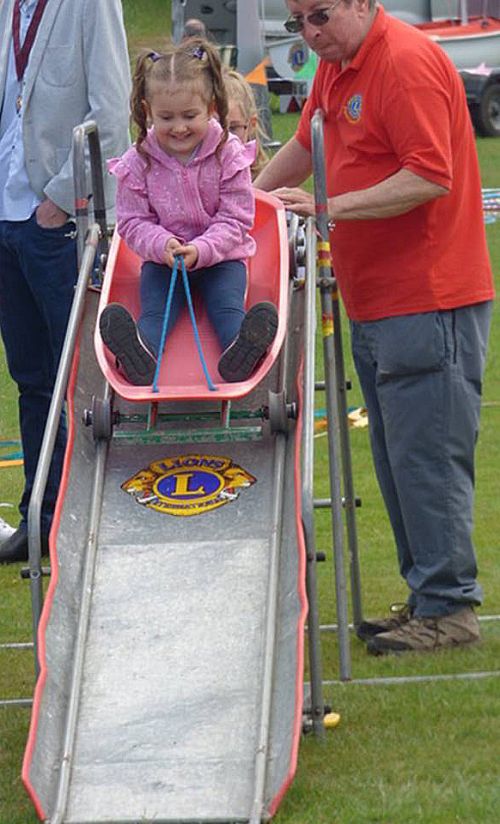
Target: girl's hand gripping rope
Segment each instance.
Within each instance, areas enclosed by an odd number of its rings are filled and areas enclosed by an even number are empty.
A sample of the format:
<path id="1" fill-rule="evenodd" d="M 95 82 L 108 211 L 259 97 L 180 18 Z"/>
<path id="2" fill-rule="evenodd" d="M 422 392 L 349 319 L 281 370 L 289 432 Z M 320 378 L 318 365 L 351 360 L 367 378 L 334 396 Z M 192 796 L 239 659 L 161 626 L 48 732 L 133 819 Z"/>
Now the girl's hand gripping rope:
<path id="1" fill-rule="evenodd" d="M 170 238 L 165 247 L 165 263 L 171 268 L 173 268 L 175 257 L 183 257 L 187 271 L 191 269 L 195 266 L 198 259 L 198 250 L 194 244 L 182 244 L 177 238 Z"/>

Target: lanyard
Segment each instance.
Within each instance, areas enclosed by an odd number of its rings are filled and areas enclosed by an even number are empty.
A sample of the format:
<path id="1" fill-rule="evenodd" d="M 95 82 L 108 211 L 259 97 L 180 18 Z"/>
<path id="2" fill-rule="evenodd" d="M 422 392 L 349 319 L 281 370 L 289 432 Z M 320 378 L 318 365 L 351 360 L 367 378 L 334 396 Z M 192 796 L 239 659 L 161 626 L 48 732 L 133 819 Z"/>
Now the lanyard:
<path id="1" fill-rule="evenodd" d="M 13 12 L 12 25 L 12 30 L 16 70 L 18 81 L 22 80 L 29 57 L 39 26 L 44 10 L 48 0 L 39 0 L 25 37 L 22 48 L 20 44 L 20 5 L 19 0 L 15 0 Z"/>

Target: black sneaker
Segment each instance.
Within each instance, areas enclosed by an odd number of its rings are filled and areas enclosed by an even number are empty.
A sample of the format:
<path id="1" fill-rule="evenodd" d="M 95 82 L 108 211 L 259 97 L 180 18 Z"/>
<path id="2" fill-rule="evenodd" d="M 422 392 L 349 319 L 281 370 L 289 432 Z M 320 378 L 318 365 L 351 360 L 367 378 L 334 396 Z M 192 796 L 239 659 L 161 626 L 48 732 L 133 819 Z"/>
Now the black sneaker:
<path id="1" fill-rule="evenodd" d="M 218 370 L 222 378 L 228 382 L 238 382 L 247 380 L 251 375 L 268 350 L 276 335 L 278 324 L 278 314 L 274 305 L 269 302 L 260 302 L 251 307 L 244 318 L 238 335 L 222 354 L 218 364 Z"/>
<path id="2" fill-rule="evenodd" d="M 0 564 L 8 564 L 28 561 L 29 556 L 28 539 L 26 528 L 20 527 L 2 543 L 0 547 Z M 49 541 L 47 535 L 41 535 L 41 553 L 43 557 L 49 554 Z"/>
<path id="3" fill-rule="evenodd" d="M 157 364 L 156 358 L 141 338 L 136 324 L 132 316 L 125 307 L 117 303 L 113 303 L 106 306 L 100 317 L 99 323 L 100 333 L 104 343 L 115 356 L 120 367 L 128 381 L 132 384 L 140 386 L 152 384 Z"/>

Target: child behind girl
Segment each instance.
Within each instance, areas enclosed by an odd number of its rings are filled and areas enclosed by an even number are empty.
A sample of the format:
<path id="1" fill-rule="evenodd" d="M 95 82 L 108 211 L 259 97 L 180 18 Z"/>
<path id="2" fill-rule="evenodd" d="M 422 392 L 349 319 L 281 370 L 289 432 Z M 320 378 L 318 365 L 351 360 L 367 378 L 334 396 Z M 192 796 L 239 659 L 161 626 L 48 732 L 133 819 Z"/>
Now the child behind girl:
<path id="1" fill-rule="evenodd" d="M 100 333 L 105 344 L 115 356 L 129 382 L 143 386 L 153 382 L 159 350 L 164 311 L 175 257 L 183 256 L 191 286 L 199 291 L 223 351 L 217 367 L 224 381 L 246 381 L 264 356 L 275 337 L 278 320 L 275 305 L 264 301 L 255 305 L 245 314 L 244 303 L 247 281 L 245 260 L 255 253 L 255 243 L 249 234 L 254 218 L 255 205 L 250 169 L 255 157 L 255 144 L 244 144 L 227 129 L 228 104 L 220 60 L 216 49 L 203 39 L 195 38 L 170 47 L 162 54 L 150 53 L 138 57 L 131 98 L 132 116 L 138 128 L 137 143 L 120 158 L 109 161 L 109 169 L 117 178 L 117 229 L 129 247 L 143 259 L 140 283 L 141 310 L 138 324 L 122 304 L 109 304 L 100 315 Z M 186 300 L 181 277 L 176 280 L 167 335 L 177 320 Z"/>
<path id="2" fill-rule="evenodd" d="M 233 69 L 225 69 L 224 74 L 224 81 L 228 99 L 228 115 L 227 119 L 229 131 L 238 136 L 243 144 L 255 140 L 256 150 L 256 156 L 251 168 L 252 180 L 257 176 L 268 162 L 268 158 L 261 141 L 267 137 L 260 124 L 255 97 L 251 86 L 241 74 Z"/>

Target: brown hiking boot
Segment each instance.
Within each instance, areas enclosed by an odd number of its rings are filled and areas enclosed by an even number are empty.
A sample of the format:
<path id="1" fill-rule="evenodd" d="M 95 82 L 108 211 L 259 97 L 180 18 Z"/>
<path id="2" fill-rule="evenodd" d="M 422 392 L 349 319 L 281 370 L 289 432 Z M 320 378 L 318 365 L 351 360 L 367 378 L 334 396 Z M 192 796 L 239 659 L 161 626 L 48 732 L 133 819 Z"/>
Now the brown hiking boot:
<path id="1" fill-rule="evenodd" d="M 407 623 L 391 631 L 376 635 L 368 642 L 367 647 L 368 652 L 374 655 L 379 655 L 394 652 L 414 651 L 419 652 L 431 652 L 441 648 L 461 646 L 480 641 L 480 633 L 478 619 L 471 607 L 467 607 L 449 615 L 427 618 L 412 617 Z"/>
<path id="2" fill-rule="evenodd" d="M 390 617 L 383 619 L 375 619 L 372 621 L 363 621 L 356 629 L 357 636 L 363 641 L 369 641 L 375 636 L 379 634 L 388 632 L 405 624 L 411 619 L 411 610 L 408 604 L 404 603 L 393 603 L 390 607 Z"/>

